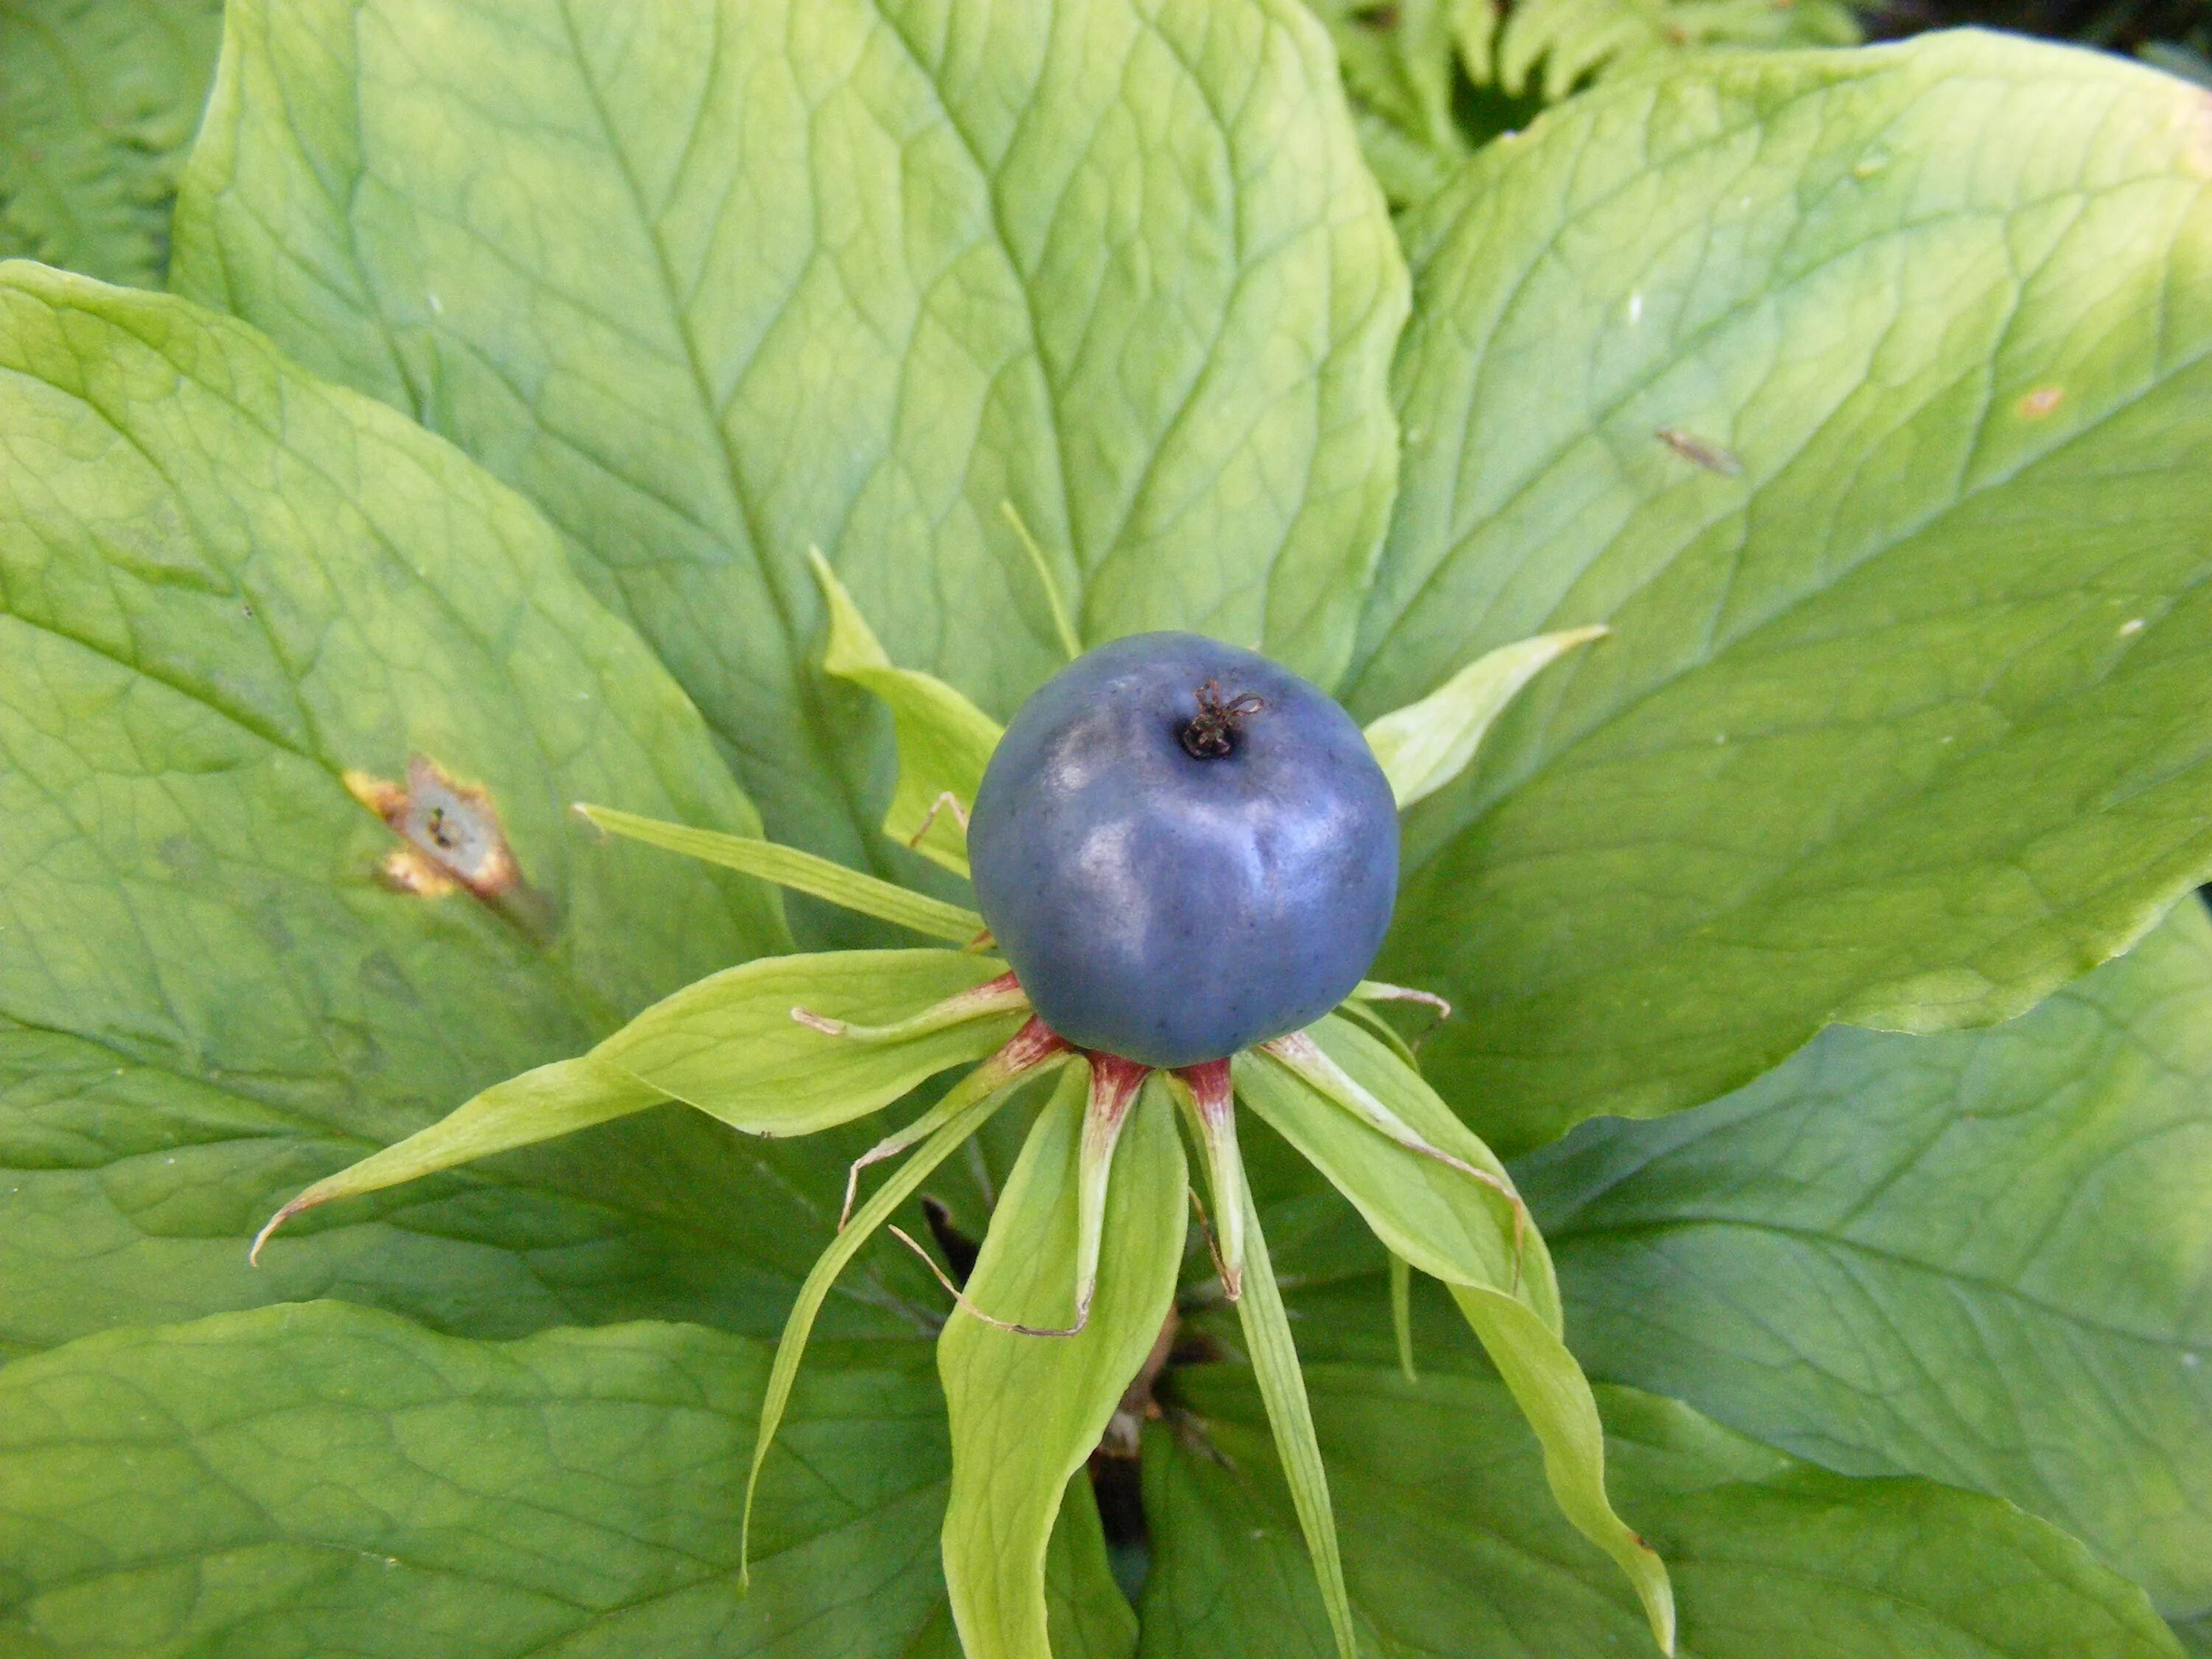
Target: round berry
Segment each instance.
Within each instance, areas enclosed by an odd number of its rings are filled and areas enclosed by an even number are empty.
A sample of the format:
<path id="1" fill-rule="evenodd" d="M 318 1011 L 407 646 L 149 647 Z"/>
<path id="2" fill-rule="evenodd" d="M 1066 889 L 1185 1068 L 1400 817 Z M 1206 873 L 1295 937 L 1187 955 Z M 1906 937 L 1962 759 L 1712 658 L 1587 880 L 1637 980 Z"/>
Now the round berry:
<path id="1" fill-rule="evenodd" d="M 1040 1017 L 1069 1042 L 1152 1066 L 1182 1066 L 1217 1059 L 1309 1024 L 1338 1004 L 1362 978 L 1383 939 L 1395 896 L 1399 830 L 1391 788 L 1355 723 L 1325 692 L 1258 654 L 1187 633 L 1132 635 L 1089 652 L 1040 688 L 1019 708 L 992 757 L 975 802 L 968 839 L 974 884 L 985 919 Z"/>

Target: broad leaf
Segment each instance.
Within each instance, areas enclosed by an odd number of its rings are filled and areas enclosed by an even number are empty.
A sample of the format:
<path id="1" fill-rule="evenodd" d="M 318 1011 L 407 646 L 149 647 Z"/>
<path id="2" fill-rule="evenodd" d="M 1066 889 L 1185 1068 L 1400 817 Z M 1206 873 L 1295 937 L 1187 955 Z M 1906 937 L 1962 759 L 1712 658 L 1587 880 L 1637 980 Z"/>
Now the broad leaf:
<path id="1" fill-rule="evenodd" d="M 270 1659 L 471 1659 L 528 1653 L 726 1659 L 740 1655 L 896 1659 L 943 1618 L 944 1585 L 926 1540 L 944 1503 L 946 1464 L 941 1407 L 921 1344 L 876 1345 L 864 1361 L 816 1366 L 795 1402 L 761 1523 L 762 1545 L 749 1594 L 737 1588 L 738 1511 L 766 1359 L 763 1346 L 685 1326 L 639 1324 L 493 1345 L 434 1335 L 372 1310 L 319 1303 L 91 1339 L 0 1370 L 0 1647 L 29 1659 L 88 1653 L 144 1659 L 221 1652 Z M 1068 1633 L 1072 1653 L 1126 1654 L 1127 1609 L 1111 1587 L 1086 1491 L 1075 1492 L 1053 1554 L 1055 1604 L 1093 1626 Z"/>
<path id="2" fill-rule="evenodd" d="M 805 557 L 818 544 L 899 665 L 938 674 L 1000 716 L 1060 661 L 1049 611 L 1000 503 L 1064 556 L 1086 639 L 1172 624 L 1263 647 L 1325 682 L 1345 663 L 1397 465 L 1385 374 L 1404 303 L 1404 272 L 1380 196 L 1361 167 L 1325 36 L 1294 0 L 1236 0 L 1168 9 L 1107 0 L 1079 11 L 969 0 L 738 0 L 648 7 L 608 0 L 234 0 L 219 82 L 179 209 L 178 284 L 268 328 L 306 363 L 406 409 L 524 489 L 569 533 L 590 580 L 634 618 L 708 716 L 778 839 L 859 865 L 894 856 L 875 830 L 889 777 L 872 701 L 820 677 L 823 607 Z"/>
<path id="3" fill-rule="evenodd" d="M 1922 1039 L 1837 1030 L 1738 1094 L 1659 1124 L 1589 1124 L 1522 1169 L 1562 1271 L 1577 1350 L 1598 1374 L 1673 1394 L 1762 1439 L 1851 1474 L 1911 1472 L 2005 1496 L 2065 1527 L 2179 1616 L 2212 1607 L 2212 1312 L 2203 1292 L 2212 1241 L 2212 922 L 2190 901 L 2134 951 L 2010 1024 L 1984 1032 Z"/>
<path id="4" fill-rule="evenodd" d="M 1147 1087 L 1131 1109 L 1114 1158 L 1097 1288 L 1085 1328 L 1074 1336 L 1033 1336 L 992 1328 L 966 1311 L 955 1311 L 939 1342 L 939 1360 L 950 1410 L 954 1469 L 944 1534 L 945 1567 L 966 1659 L 1048 1659 L 1043 1553 L 1066 1486 L 1093 1451 L 1123 1393 L 1156 1342 L 1170 1310 L 1186 1230 L 1186 1166 L 1170 1099 L 1158 1085 Z M 1038 1118 L 1000 1199 L 965 1293 L 969 1303 L 994 1318 L 1040 1327 L 1067 1327 L 1076 1316 L 1078 1163 L 1084 1124 L 1084 1092 L 1064 1087 Z"/>
<path id="5" fill-rule="evenodd" d="M 177 182 L 213 76 L 221 30 L 222 0 L 15 0 L 0 13 L 0 257 L 33 257 L 115 282 L 157 286 L 168 262 L 170 217 Z"/>
<path id="6" fill-rule="evenodd" d="M 568 576 L 554 533 L 532 509 L 448 447 L 379 406 L 307 380 L 247 329 L 186 304 L 17 264 L 0 272 L 0 1148 L 9 1224 L 0 1231 L 0 1346 L 43 1346 L 89 1329 L 329 1292 L 385 1303 L 438 1324 L 504 1334 L 566 1320 L 679 1312 L 773 1328 L 748 1263 L 794 1274 L 795 1161 L 774 1184 L 723 1130 L 662 1113 L 353 1214 L 251 1273 L 243 1246 L 275 1206 L 318 1176 L 404 1137 L 498 1080 L 583 1051 L 631 1011 L 719 966 L 784 944 L 772 894 L 757 884 L 638 848 L 599 843 L 567 809 L 585 793 L 709 822 L 750 820 L 695 713 L 639 643 Z M 486 895 L 401 890 L 439 876 L 439 835 Z M 404 784 L 418 754 L 450 775 Z M 759 1218 L 751 1237 L 732 1227 L 733 1203 Z"/>
<path id="7" fill-rule="evenodd" d="M 964 877 L 969 874 L 964 813 L 971 805 L 1002 729 L 953 688 L 936 677 L 895 665 L 819 551 L 809 550 L 830 613 L 830 634 L 822 665 L 828 672 L 866 688 L 883 701 L 893 716 L 898 781 L 882 828 L 884 834 Z"/>
<path id="8" fill-rule="evenodd" d="M 2199 1619 L 2175 1623 L 2172 1627 L 2185 1651 L 2191 1656 L 2212 1656 L 2212 1613 Z"/>
<path id="9" fill-rule="evenodd" d="M 1712 57 L 1604 86 L 1479 157 L 1411 233 L 1419 295 L 1395 378 L 1408 443 L 1403 489 L 1366 615 L 1351 706 L 1367 719 L 1425 694 L 1485 649 L 1542 632 L 1603 621 L 1614 637 L 1551 669 L 1499 719 L 1470 772 L 1409 816 L 1400 922 L 1378 971 L 1459 1005 L 1423 1052 L 1431 1077 L 1510 1155 L 1598 1113 L 1648 1116 L 1708 1100 L 1773 1064 L 1832 1020 L 1926 1031 L 2007 1018 L 2129 943 L 2212 863 L 2212 760 L 2201 719 L 2212 624 L 2212 106 L 2202 91 L 2112 58 L 1965 33 L 1866 52 Z"/>
<path id="10" fill-rule="evenodd" d="M 1685 1659 L 1773 1659 L 1776 1655 L 1911 1656 L 1913 1659 L 2173 1659 L 2174 1640 L 2135 1589 L 2094 1563 L 2079 1544 L 2000 1502 L 1916 1480 L 1857 1481 L 1819 1470 L 1718 1429 L 1673 1402 L 1613 1389 L 1602 1395 L 1615 1478 L 1636 1525 L 1674 1566 Z M 1633 1601 L 1601 1556 L 1573 1535 L 1543 1499 L 1537 1457 L 1502 1387 L 1468 1378 L 1430 1378 L 1413 1387 L 1389 1370 L 1310 1365 L 1307 1378 L 1338 1509 L 1354 1612 L 1374 1659 L 1485 1659 L 1499 1653 L 1572 1656 L 1653 1652 Z M 1146 1501 L 1156 1553 L 1142 1605 L 1145 1659 L 1323 1659 L 1328 1640 L 1249 1380 L 1239 1369 L 1203 1366 L 1174 1373 L 1174 1400 L 1184 1413 L 1146 1436 Z"/>

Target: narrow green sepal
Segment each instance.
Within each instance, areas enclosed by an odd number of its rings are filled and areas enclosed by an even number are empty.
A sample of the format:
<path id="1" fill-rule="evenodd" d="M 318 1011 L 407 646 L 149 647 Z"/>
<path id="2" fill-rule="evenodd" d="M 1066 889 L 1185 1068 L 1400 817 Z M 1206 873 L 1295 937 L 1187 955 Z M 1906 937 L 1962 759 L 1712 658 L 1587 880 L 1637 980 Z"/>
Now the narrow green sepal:
<path id="1" fill-rule="evenodd" d="M 1047 556 L 1011 501 L 1001 500 L 1000 511 L 1014 532 L 1028 557 L 1046 599 L 1057 639 L 1066 659 L 1072 662 L 1083 653 L 1083 645 Z"/>
<path id="2" fill-rule="evenodd" d="M 1003 964 L 985 957 L 940 949 L 810 953 L 757 959 L 696 981 L 647 1010 L 592 1050 L 662 1091 L 751 1135 L 785 1137 L 810 1134 L 880 1110 L 940 1071 L 987 1056 L 1013 1036 L 1029 1012 L 1025 998 L 1006 994 Z"/>
<path id="3" fill-rule="evenodd" d="M 1389 1280 L 1394 1334 L 1401 1372 L 1409 1383 L 1419 1382 L 1413 1348 L 1412 1317 L 1412 1265 L 1394 1251 L 1388 1253 Z"/>
<path id="4" fill-rule="evenodd" d="M 1430 696 L 1380 717 L 1365 728 L 1365 736 L 1389 781 L 1401 811 L 1447 785 L 1468 765 L 1492 723 L 1538 672 L 1571 650 L 1610 632 L 1601 624 L 1536 636 L 1495 649 L 1459 672 Z"/>
<path id="5" fill-rule="evenodd" d="M 918 1152 L 842 1227 L 803 1284 L 780 1337 L 768 1384 L 744 1495 L 740 1530 L 740 1583 L 749 1583 L 750 1527 L 760 1474 L 788 1401 L 813 1323 L 836 1279 L 862 1247 L 942 1162 L 988 1121 L 1016 1085 L 1066 1060 L 1071 1052 L 1034 1020 L 1002 1050 L 962 1080 L 929 1115 L 937 1126 Z"/>
<path id="6" fill-rule="evenodd" d="M 922 895 L 779 843 L 692 828 L 586 803 L 576 803 L 575 811 L 599 829 L 686 856 L 720 865 L 928 936 L 964 944 L 975 939 L 984 930 L 983 918 L 976 912 Z"/>
<path id="7" fill-rule="evenodd" d="M 250 1259 L 290 1216 L 333 1200 L 365 1194 L 494 1154 L 559 1137 L 670 1101 L 683 1102 L 749 1133 L 769 1137 L 808 1134 L 878 1110 L 940 1071 L 991 1054 L 1015 1033 L 1029 1008 L 999 962 L 963 951 L 916 950 L 802 954 L 759 958 L 693 983 L 647 1010 L 585 1055 L 539 1067 L 485 1090 L 439 1121 L 309 1187 L 276 1213 L 253 1242 Z"/>
<path id="8" fill-rule="evenodd" d="M 965 817 L 1003 728 L 954 688 L 931 675 L 896 666 L 818 549 L 808 553 L 830 612 L 830 634 L 823 664 L 826 672 L 864 687 L 884 702 L 892 714 L 898 760 L 898 781 L 882 828 L 884 834 L 963 876 L 968 875 Z"/>
<path id="9" fill-rule="evenodd" d="M 1603 1427 L 1586 1376 L 1557 1333 L 1526 1304 L 1492 1289 L 1453 1285 L 1449 1291 L 1540 1439 L 1548 1486 L 1561 1510 L 1577 1530 L 1612 1558 L 1632 1583 L 1662 1654 L 1674 1654 L 1676 1616 L 1670 1576 L 1662 1559 L 1617 1516 L 1606 1491 Z"/>
<path id="10" fill-rule="evenodd" d="M 499 1152 L 541 1142 L 647 1109 L 669 1098 L 665 1093 L 617 1066 L 590 1054 L 540 1066 L 487 1089 L 437 1122 L 308 1187 L 279 1210 L 263 1227 L 250 1246 L 249 1261 L 254 1262 L 270 1236 L 291 1216 L 334 1200 L 363 1194 Z"/>
<path id="11" fill-rule="evenodd" d="M 1351 1198 L 1384 1243 L 1434 1277 L 1487 1285 L 1529 1299 L 1556 1323 L 1559 1304 L 1551 1267 L 1504 1166 L 1391 1048 L 1358 1026 L 1333 1015 L 1304 1031 L 1269 1042 L 1235 1062 L 1237 1093 Z"/>
<path id="12" fill-rule="evenodd" d="M 1256 1210 L 1245 1193 L 1243 1293 L 1237 1304 L 1252 1367 L 1275 1441 L 1279 1460 L 1309 1552 L 1340 1659 L 1358 1659 L 1358 1646 L 1324 1467 L 1293 1339 Z"/>
<path id="13" fill-rule="evenodd" d="M 938 1359 L 947 1401 L 954 1468 L 941 1540 L 946 1583 L 963 1652 L 970 1659 L 1050 1659 L 1045 1573 L 1047 1545 L 1067 1482 L 1096 1449 L 1130 1382 L 1157 1344 L 1170 1311 L 1188 1223 L 1185 1163 L 1171 1109 L 1157 1090 L 1144 1089 L 1128 1108 L 1112 1160 L 1095 1298 L 1081 1333 L 1048 1337 L 1022 1335 L 956 1310 L 939 1340 Z M 1071 1073 L 1036 1121 L 1000 1199 L 966 1291 L 974 1304 L 1038 1327 L 1063 1322 L 1079 1255 L 1087 1095 Z"/>
<path id="14" fill-rule="evenodd" d="M 1169 1086 L 1200 1150 L 1207 1174 L 1213 1206 L 1210 1219 L 1215 1261 L 1226 1301 L 1236 1302 L 1241 1295 L 1244 1252 L 1244 1222 L 1247 1207 L 1245 1176 L 1237 1143 L 1231 1065 L 1222 1060 L 1185 1069 L 1170 1075 Z"/>
<path id="15" fill-rule="evenodd" d="M 1273 1043 L 1236 1061 L 1237 1094 L 1349 1198 L 1390 1252 L 1445 1283 L 1538 1436 L 1553 1495 L 1568 1520 L 1615 1560 L 1635 1588 L 1662 1650 L 1672 1654 L 1674 1610 L 1666 1565 L 1613 1512 L 1605 1489 L 1603 1434 L 1587 1381 L 1561 1338 L 1561 1310 L 1551 1259 L 1501 1163 L 1382 1041 L 1334 1016 L 1289 1042 Z"/>

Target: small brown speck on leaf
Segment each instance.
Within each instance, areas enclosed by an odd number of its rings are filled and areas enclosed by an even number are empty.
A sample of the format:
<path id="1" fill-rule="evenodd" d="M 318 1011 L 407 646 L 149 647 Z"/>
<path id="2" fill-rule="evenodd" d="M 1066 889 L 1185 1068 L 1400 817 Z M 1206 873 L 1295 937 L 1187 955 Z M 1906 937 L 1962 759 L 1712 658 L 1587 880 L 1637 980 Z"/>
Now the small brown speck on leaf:
<path id="1" fill-rule="evenodd" d="M 2017 410 L 2021 418 L 2027 420 L 2039 420 L 2049 415 L 2058 407 L 2064 396 L 2063 389 L 2057 386 L 2041 386 L 2031 390 L 2021 397 L 2017 404 Z"/>
<path id="2" fill-rule="evenodd" d="M 1744 470 L 1742 461 L 1729 450 L 1676 427 L 1669 426 L 1658 428 L 1655 435 L 1680 456 L 1708 471 L 1727 477 L 1740 476 Z"/>

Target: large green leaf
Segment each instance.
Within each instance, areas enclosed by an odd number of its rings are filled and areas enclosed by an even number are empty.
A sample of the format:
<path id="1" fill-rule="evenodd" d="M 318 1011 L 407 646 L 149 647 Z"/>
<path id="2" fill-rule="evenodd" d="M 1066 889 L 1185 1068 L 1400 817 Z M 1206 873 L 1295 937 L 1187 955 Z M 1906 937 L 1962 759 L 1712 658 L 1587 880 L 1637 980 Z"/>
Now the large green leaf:
<path id="1" fill-rule="evenodd" d="M 968 1659 L 1048 1659 L 1042 1559 L 1067 1482 L 1079 1474 L 1169 1316 L 1187 1224 L 1185 1164 L 1170 1101 L 1156 1085 L 1139 1095 L 1114 1151 L 1097 1291 L 1083 1330 L 1071 1336 L 1036 1336 L 992 1328 L 967 1312 L 955 1312 L 938 1345 L 950 1413 L 954 1468 L 944 1533 L 945 1561 Z M 1075 1318 L 1080 1146 L 1085 1137 L 1085 1091 L 1064 1086 L 1037 1119 L 994 1212 L 965 1294 L 991 1317 L 1043 1328 L 1067 1328 Z"/>
<path id="2" fill-rule="evenodd" d="M 932 1537 L 947 1482 L 942 1406 L 921 1344 L 878 1345 L 865 1359 L 811 1368 L 770 1467 L 750 1592 L 738 1589 L 738 1509 L 767 1358 L 764 1346 L 686 1326 L 638 1324 L 493 1344 L 434 1335 L 373 1310 L 319 1303 L 219 1316 L 191 1325 L 91 1338 L 0 1370 L 0 1647 L 24 1659 L 95 1653 L 112 1659 L 232 1655 L 259 1659 L 501 1659 L 530 1655 L 892 1659 L 926 1642 L 945 1604 Z M 1055 1613 L 1076 1619 L 1066 1650 L 1100 1657 L 1127 1650 L 1127 1611 L 1109 1578 L 1087 1490 L 1076 1488 L 1052 1555 Z"/>
<path id="3" fill-rule="evenodd" d="M 1430 1074 L 1502 1153 L 1522 1152 L 1591 1114 L 1649 1115 L 1708 1100 L 1780 1060 L 1832 1020 L 1929 1030 L 2008 1017 L 2132 941 L 2212 860 L 2212 757 L 2201 714 L 2212 629 L 2212 105 L 2202 91 L 2111 58 L 1991 36 L 1955 33 L 1866 52 L 1711 57 L 1601 87 L 1477 158 L 1412 233 L 1419 298 L 1395 374 L 1407 445 L 1403 489 L 1366 615 L 1351 703 L 1366 719 L 1424 695 L 1490 647 L 1601 620 L 1614 636 L 1551 668 L 1498 720 L 1470 772 L 1409 815 L 1400 921 L 1379 971 L 1459 1006 L 1423 1051 Z"/>
<path id="4" fill-rule="evenodd" d="M 2212 1322 L 2203 1290 L 2212 1249 L 2212 924 L 2192 900 L 2130 953 L 2006 1026 L 1923 1039 L 1838 1030 L 1735 1096 L 1657 1124 L 1589 1124 L 1522 1170 L 1559 1262 L 1577 1351 L 1597 1373 L 1674 1395 L 1760 1438 L 1850 1473 L 1911 1472 L 2005 1496 L 2067 1528 L 2179 1617 L 2212 1609 Z"/>
<path id="5" fill-rule="evenodd" d="M 222 0 L 12 0 L 0 10 L 0 257 L 33 257 L 122 283 L 157 284 L 167 263 L 170 215 L 177 182 L 213 76 L 221 31 Z"/>
<path id="6" fill-rule="evenodd" d="M 1684 1659 L 1881 1655 L 1925 1659 L 2172 1659 L 2174 1641 L 2137 1590 L 2095 1563 L 2077 1542 L 1998 1501 L 1916 1480 L 1853 1481 L 1718 1430 L 1674 1402 L 1611 1389 L 1602 1394 L 1613 1475 L 1634 1522 L 1672 1565 L 1680 1594 Z M 1431 1378 L 1410 1386 L 1391 1370 L 1310 1365 L 1307 1378 L 1338 1511 L 1354 1612 L 1376 1659 L 1486 1659 L 1498 1653 L 1580 1656 L 1654 1652 L 1634 1601 L 1602 1556 L 1574 1535 L 1545 1500 L 1535 1450 L 1502 1386 L 1467 1378 Z M 1173 1398 L 1184 1413 L 1147 1434 L 1145 1472 L 1155 1553 L 1141 1607 L 1145 1658 L 1322 1659 L 1332 1650 L 1249 1376 L 1225 1365 L 1176 1371 Z"/>
<path id="7" fill-rule="evenodd" d="M 1342 669 L 1396 470 L 1385 376 L 1406 280 L 1381 198 L 1361 167 L 1326 39 L 1294 0 L 1012 7 L 981 0 L 728 0 L 642 6 L 621 0 L 234 0 L 216 94 L 179 215 L 179 286 L 264 325 L 310 366 L 404 407 L 516 483 L 569 532 L 588 579 L 638 623 L 720 735 L 775 837 L 857 864 L 895 856 L 875 830 L 890 782 L 882 712 L 819 674 L 823 608 L 805 555 L 818 544 L 899 665 L 935 672 L 1000 717 L 1060 661 L 1048 602 L 1000 506 L 1009 500 L 1057 560 L 1089 640 L 1153 626 L 1194 626 L 1267 649 L 1326 681 Z"/>
<path id="8" fill-rule="evenodd" d="M 829 1150 L 786 1154 L 780 1176 L 726 1132 L 670 1109 L 464 1180 L 447 1176 L 286 1243 L 256 1276 L 242 1248 L 263 1218 L 307 1182 L 432 1121 L 495 1080 L 584 1050 L 629 1012 L 714 969 L 783 943 L 773 898 L 757 884 L 637 846 L 600 842 L 567 808 L 581 793 L 741 829 L 753 820 L 693 710 L 636 639 L 580 590 L 539 515 L 449 447 L 368 400 L 312 382 L 247 329 L 186 304 L 15 264 L 0 273 L 0 1346 L 43 1346 L 90 1329 L 327 1292 L 382 1302 L 438 1324 L 501 1334 L 567 1320 L 682 1313 L 771 1329 L 814 1232 L 834 1219 L 840 1170 Z M 484 803 L 445 789 L 446 823 L 488 837 L 495 811 L 520 878 L 507 891 L 426 896 L 388 884 L 392 859 L 427 860 L 349 789 L 349 772 L 398 780 L 419 752 L 489 793 Z M 814 1208 L 795 1176 L 821 1164 Z"/>

